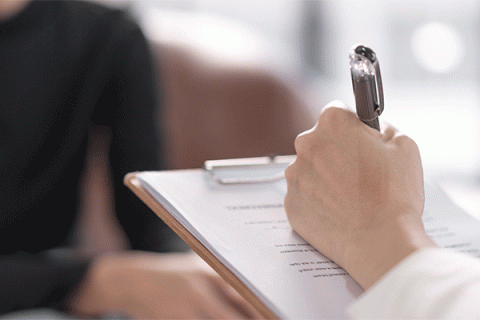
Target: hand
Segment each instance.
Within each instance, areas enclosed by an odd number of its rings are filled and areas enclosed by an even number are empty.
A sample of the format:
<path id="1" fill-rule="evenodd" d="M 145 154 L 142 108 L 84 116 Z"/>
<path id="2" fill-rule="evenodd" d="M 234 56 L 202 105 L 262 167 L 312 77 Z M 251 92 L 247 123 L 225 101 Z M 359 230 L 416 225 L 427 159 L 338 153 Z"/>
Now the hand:
<path id="1" fill-rule="evenodd" d="M 83 284 L 70 301 L 70 305 L 75 312 L 88 316 L 106 314 L 123 314 L 138 319 L 172 319 L 176 318 L 187 319 L 200 318 L 204 319 L 219 318 L 260 318 L 259 314 L 213 271 L 206 263 L 193 253 L 163 254 L 136 252 L 127 252 L 120 254 L 113 254 L 99 258 L 93 264 Z"/>
<path id="2" fill-rule="evenodd" d="M 387 125 L 383 125 L 383 132 L 379 132 L 362 123 L 353 112 L 332 105 L 325 108 L 314 128 L 298 136 L 295 142 L 297 157 L 295 162 L 289 166 L 285 172 L 288 186 L 288 192 L 285 199 L 285 207 L 289 221 L 295 231 L 318 250 L 344 268 L 365 289 L 369 287 L 395 265 L 412 252 L 422 247 L 435 245 L 425 233 L 421 218 L 424 205 L 423 175 L 419 151 L 414 141 Z M 340 102 L 333 103 L 342 106 Z"/>

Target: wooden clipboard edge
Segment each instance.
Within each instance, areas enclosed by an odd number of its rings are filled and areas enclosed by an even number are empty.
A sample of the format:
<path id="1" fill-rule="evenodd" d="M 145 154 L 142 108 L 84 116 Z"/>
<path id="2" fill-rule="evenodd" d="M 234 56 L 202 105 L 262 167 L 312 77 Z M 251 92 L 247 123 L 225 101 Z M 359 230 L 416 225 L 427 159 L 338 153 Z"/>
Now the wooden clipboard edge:
<path id="1" fill-rule="evenodd" d="M 137 172 L 133 172 L 126 175 L 124 179 L 124 184 L 132 191 L 160 218 L 191 248 L 205 261 L 228 283 L 266 319 L 278 319 L 278 317 L 255 295 L 226 267 L 201 243 L 186 229 L 162 206 L 142 187 L 138 179 L 136 178 Z"/>

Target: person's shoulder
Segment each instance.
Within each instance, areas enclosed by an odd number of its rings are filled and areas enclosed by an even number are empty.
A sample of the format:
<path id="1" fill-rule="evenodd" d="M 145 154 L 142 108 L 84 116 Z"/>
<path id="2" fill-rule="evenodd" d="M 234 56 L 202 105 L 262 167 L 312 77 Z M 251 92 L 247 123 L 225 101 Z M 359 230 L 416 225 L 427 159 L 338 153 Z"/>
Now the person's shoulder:
<path id="1" fill-rule="evenodd" d="M 58 1 L 57 4 L 60 15 L 64 17 L 64 21 L 68 19 L 68 23 L 87 28 L 95 29 L 97 33 L 106 32 L 114 30 L 123 32 L 140 29 L 136 22 L 127 11 L 123 9 L 104 5 L 96 2 L 75 0 L 65 0 L 63 1 Z"/>
<path id="2" fill-rule="evenodd" d="M 65 0 L 61 1 L 58 1 L 58 3 L 65 11 L 75 15 L 79 15 L 87 19 L 127 19 L 124 9 L 105 5 L 97 2 L 77 0 L 72 1 L 70 0 Z"/>

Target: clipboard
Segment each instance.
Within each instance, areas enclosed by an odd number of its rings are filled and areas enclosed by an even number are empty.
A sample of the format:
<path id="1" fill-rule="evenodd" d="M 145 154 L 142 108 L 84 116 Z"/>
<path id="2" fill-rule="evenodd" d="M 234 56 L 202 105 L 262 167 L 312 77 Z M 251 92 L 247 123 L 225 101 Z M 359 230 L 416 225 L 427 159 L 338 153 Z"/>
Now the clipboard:
<path id="1" fill-rule="evenodd" d="M 260 301 L 260 299 L 254 294 L 226 267 L 201 243 L 173 217 L 170 214 L 167 210 L 156 201 L 150 193 L 143 188 L 136 177 L 137 171 L 126 175 L 124 179 L 125 185 L 129 188 L 160 218 L 195 252 L 206 262 L 249 303 L 266 319 L 279 319 L 276 315 Z M 215 175 L 215 168 L 220 168 L 216 166 L 213 170 L 207 168 Z M 235 163 L 235 160 L 229 163 L 231 164 Z M 226 183 L 232 183 L 231 180 Z M 220 166 L 220 163 L 215 164 Z"/>
<path id="2" fill-rule="evenodd" d="M 216 160 L 207 160 L 204 164 L 204 169 L 210 173 L 213 180 L 220 184 L 239 184 L 262 183 L 274 182 L 285 178 L 284 171 L 285 168 L 296 159 L 296 155 L 285 155 L 283 156 L 245 158 Z M 230 173 L 230 175 L 222 175 L 222 171 L 226 171 Z M 244 174 L 248 172 L 248 176 Z"/>
<path id="3" fill-rule="evenodd" d="M 470 254 L 480 256 L 480 239 L 478 231 L 480 227 L 480 222 L 461 209 L 436 185 L 426 181 L 425 186 L 425 207 L 423 219 L 428 234 L 441 247 L 465 250 L 460 244 L 464 245 L 468 242 Z M 146 176 L 141 172 L 134 172 L 126 175 L 123 182 L 144 202 L 206 262 L 266 319 L 276 319 L 283 318 L 286 314 L 274 312 L 275 306 L 269 306 L 233 272 L 176 219 L 164 206 L 147 189 L 149 184 L 142 186 Z M 217 161 L 206 163 L 205 169 L 195 169 L 145 173 L 151 178 L 160 177 L 168 179 L 161 182 L 171 190 L 177 190 L 176 199 L 185 199 L 185 181 L 192 181 L 197 184 L 190 189 L 195 191 L 189 194 L 195 196 L 201 188 L 196 189 L 208 181 L 208 188 L 219 190 L 229 189 L 228 197 L 233 196 L 232 190 L 243 192 L 251 188 L 256 192 L 266 189 L 263 185 L 241 186 L 247 183 L 257 184 L 263 181 L 272 181 L 273 177 L 266 176 L 259 179 L 222 180 L 221 169 L 232 168 L 242 171 L 259 166 L 271 166 L 276 167 L 284 165 L 294 157 L 279 159 L 238 159 Z M 315 300 L 316 303 L 321 302 L 320 308 L 331 307 L 327 303 L 334 303 L 339 300 L 343 304 L 349 303 L 361 294 L 361 288 L 346 278 L 342 278 L 342 286 L 330 287 L 331 291 L 325 289 L 327 300 L 321 301 Z M 313 318 L 317 317 L 334 318 L 324 313 L 324 309 L 317 309 L 321 311 L 304 316 L 296 314 L 285 318 Z M 317 305 L 298 299 L 292 303 L 303 311 L 305 306 L 309 308 Z M 265 282 L 269 290 L 290 288 L 281 283 Z M 303 296 L 301 291 L 289 290 L 291 299 L 295 299 L 296 293 L 300 293 L 300 298 L 304 298 L 312 295 Z M 303 293 L 309 293 L 313 289 L 324 288 L 324 283 L 317 287 L 302 288 Z M 446 236 L 452 230 L 458 231 L 458 236 Z M 209 207 L 199 213 L 208 214 L 210 208 L 207 202 L 202 202 Z M 177 181 L 181 175 L 190 180 Z M 290 280 L 290 284 L 295 285 L 295 279 Z M 191 177 L 204 178 L 195 180 Z M 272 186 L 279 185 L 272 182 Z M 276 281 L 279 274 L 275 274 Z M 231 184 L 240 184 L 235 187 Z M 307 272 L 310 270 L 301 270 Z"/>
<path id="4" fill-rule="evenodd" d="M 334 262 L 323 256 L 296 234 L 288 224 L 283 207 L 283 199 L 286 186 L 283 172 L 296 156 L 282 156 L 206 161 L 205 168 L 128 173 L 123 182 L 188 245 L 266 319 L 301 318 L 345 318 L 345 307 L 364 291 L 344 270 L 340 270 Z M 313 295 L 308 293 L 317 290 L 323 290 L 329 294 Z M 225 219 L 226 215 L 231 214 L 231 218 Z M 255 245 L 261 242 L 261 247 Z"/>

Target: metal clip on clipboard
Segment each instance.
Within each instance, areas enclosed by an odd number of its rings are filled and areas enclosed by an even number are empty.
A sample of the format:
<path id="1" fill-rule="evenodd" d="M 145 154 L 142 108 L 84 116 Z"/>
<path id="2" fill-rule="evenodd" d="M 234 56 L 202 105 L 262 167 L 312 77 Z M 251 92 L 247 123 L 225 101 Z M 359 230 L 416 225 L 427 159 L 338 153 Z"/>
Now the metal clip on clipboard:
<path id="1" fill-rule="evenodd" d="M 295 160 L 296 155 L 285 155 L 287 156 L 264 157 L 245 158 L 218 160 L 208 160 L 204 162 L 204 169 L 210 173 L 214 181 L 221 184 L 240 184 L 263 183 L 273 182 L 284 179 L 284 170 L 289 164 Z"/>

